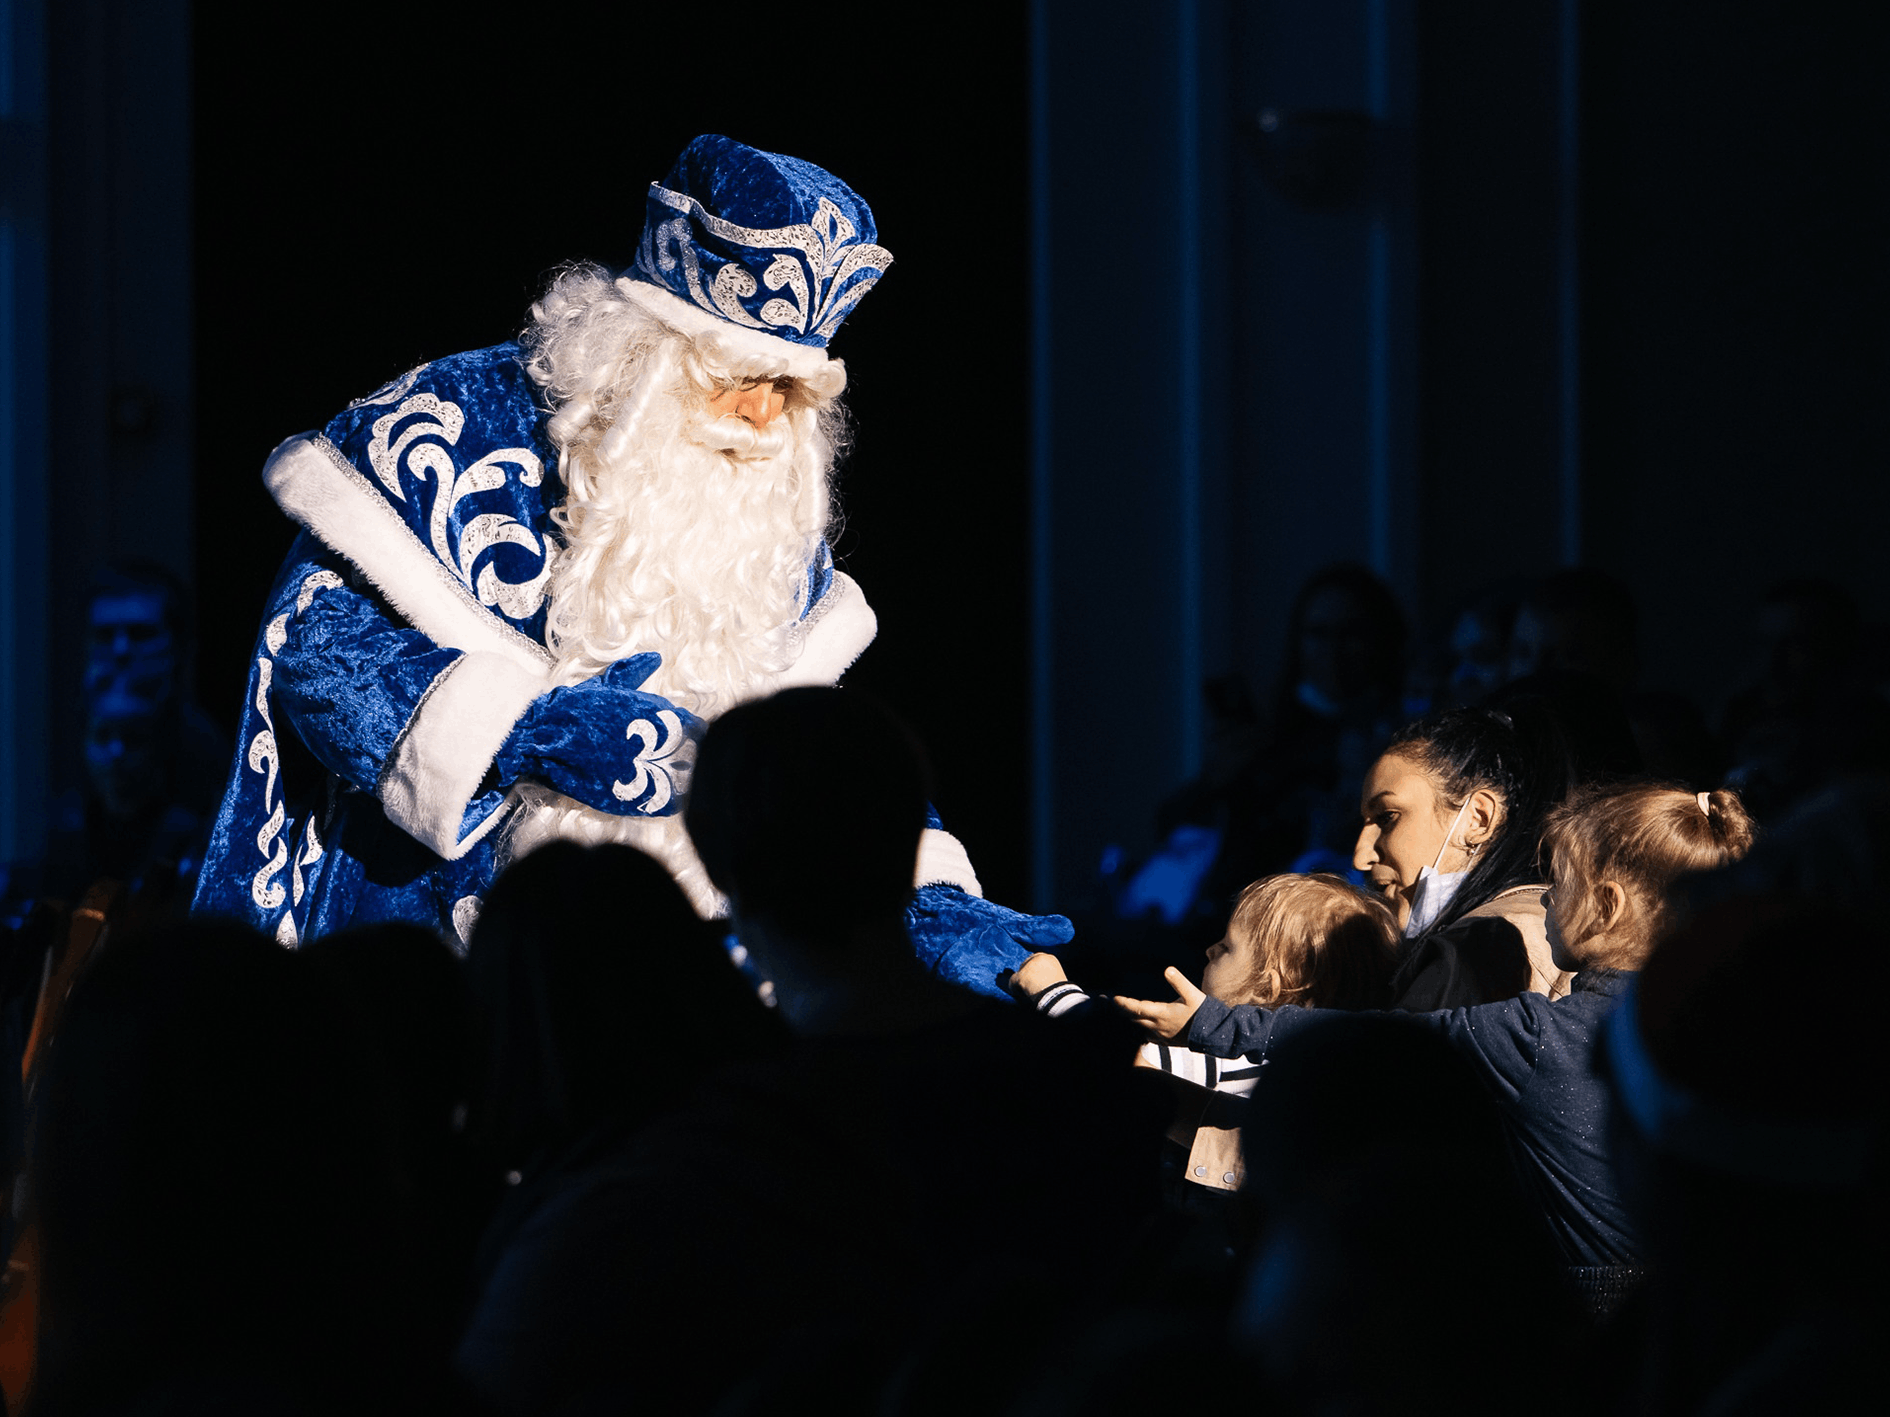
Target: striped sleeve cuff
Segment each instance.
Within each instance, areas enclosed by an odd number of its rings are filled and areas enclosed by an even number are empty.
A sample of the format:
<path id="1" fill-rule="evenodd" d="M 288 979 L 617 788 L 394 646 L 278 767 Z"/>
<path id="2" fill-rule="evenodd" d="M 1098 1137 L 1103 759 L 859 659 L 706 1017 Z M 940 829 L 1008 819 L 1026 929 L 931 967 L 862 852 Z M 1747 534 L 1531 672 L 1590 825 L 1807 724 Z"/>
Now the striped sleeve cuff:
<path id="1" fill-rule="evenodd" d="M 1090 997 L 1081 987 L 1065 980 L 1050 987 L 1032 1001 L 1034 1008 L 1050 1017 L 1057 1017 L 1089 1001 Z"/>

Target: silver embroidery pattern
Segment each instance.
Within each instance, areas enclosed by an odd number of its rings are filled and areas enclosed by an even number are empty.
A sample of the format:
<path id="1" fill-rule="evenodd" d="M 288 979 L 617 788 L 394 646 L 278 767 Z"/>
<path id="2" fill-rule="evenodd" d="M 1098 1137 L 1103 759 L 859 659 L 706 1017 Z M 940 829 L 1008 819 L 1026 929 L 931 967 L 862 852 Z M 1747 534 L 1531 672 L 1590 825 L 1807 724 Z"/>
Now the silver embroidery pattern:
<path id="1" fill-rule="evenodd" d="M 627 724 L 626 737 L 640 743 L 634 763 L 635 772 L 630 782 L 612 781 L 612 792 L 619 800 L 630 802 L 649 791 L 651 797 L 638 808 L 642 814 L 651 815 L 661 811 L 679 792 L 687 790 L 687 776 L 693 764 L 693 743 L 684 734 L 680 717 L 674 710 L 662 709 L 655 716 L 657 723 L 640 717 Z"/>
<path id="2" fill-rule="evenodd" d="M 305 888 L 303 869 L 322 858 L 324 852 L 318 836 L 315 818 L 312 813 L 306 822 L 305 843 L 298 852 L 291 872 L 292 882 L 292 902 L 299 907 Z"/>
<path id="3" fill-rule="evenodd" d="M 371 394 L 353 401 L 347 406 L 348 410 L 393 403 L 409 390 L 428 366 L 424 364 L 389 382 Z"/>
<path id="4" fill-rule="evenodd" d="M 498 638 L 508 651 L 547 667 L 555 658 L 544 645 L 497 617 L 482 615 L 476 595 L 459 579 L 457 572 L 430 555 L 422 555 L 415 570 L 467 612 L 482 619 L 482 629 Z M 390 529 L 404 537 L 412 537 L 417 546 L 424 545 L 408 523 L 382 499 L 373 482 L 323 434 L 312 435 L 310 445 L 325 459 L 336 477 L 373 503 L 372 515 L 384 518 Z M 463 648 L 450 632 L 433 636 L 437 642 Z"/>
<path id="5" fill-rule="evenodd" d="M 762 322 L 749 315 L 739 302 L 742 295 L 751 295 L 757 290 L 753 277 L 739 265 L 731 264 L 722 268 L 705 294 L 700 269 L 686 218 L 679 217 L 660 224 L 646 237 L 645 248 L 640 254 L 640 264 L 651 273 L 673 273 L 680 264 L 684 272 L 684 286 L 699 306 L 735 323 L 752 329 L 766 330 Z"/>
<path id="6" fill-rule="evenodd" d="M 271 654 L 278 653 L 286 641 L 288 624 L 292 616 L 306 611 L 318 590 L 325 588 L 338 588 L 344 583 L 336 573 L 324 569 L 313 572 L 305 578 L 299 590 L 294 611 L 281 614 L 271 621 L 265 632 L 265 644 Z"/>
<path id="7" fill-rule="evenodd" d="M 401 457 L 414 442 L 423 436 L 436 436 L 449 444 L 455 443 L 464 426 L 464 414 L 458 405 L 442 400 L 430 393 L 423 392 L 406 398 L 395 411 L 382 416 L 374 422 L 368 452 L 370 464 L 385 487 L 399 500 L 405 500 L 399 484 L 398 468 Z M 435 470 L 443 459 L 450 474 L 451 463 L 444 451 L 426 444 L 415 453 L 410 465 Z M 425 415 L 422 421 L 411 423 L 390 445 L 388 438 L 395 426 L 414 415 Z M 424 479 L 424 474 L 416 470 L 415 475 Z"/>
<path id="8" fill-rule="evenodd" d="M 284 803 L 274 800 L 280 759 L 268 703 L 274 663 L 267 658 L 258 658 L 258 685 L 254 703 L 266 726 L 252 738 L 245 758 L 251 771 L 266 772 L 263 804 L 269 815 L 256 837 L 257 850 L 265 857 L 265 864 L 253 876 L 251 888 L 252 901 L 261 909 L 273 911 L 281 906 L 286 894 L 281 884 L 273 879 L 288 861 L 287 843 L 279 839 L 285 820 Z"/>
<path id="9" fill-rule="evenodd" d="M 476 516 L 461 529 L 456 546 L 450 536 L 450 521 L 461 500 L 471 494 L 495 490 L 506 484 L 508 467 L 517 469 L 518 481 L 529 488 L 543 484 L 542 460 L 527 447 L 496 449 L 461 472 L 446 445 L 455 445 L 465 425 L 461 407 L 423 391 L 406 398 L 397 408 L 373 423 L 367 458 L 375 474 L 396 499 L 404 501 L 399 474 L 402 463 L 416 480 L 434 479 L 437 487 L 428 523 L 433 554 L 484 604 L 515 620 L 530 618 L 543 601 L 551 570 L 550 559 L 536 534 L 512 516 L 495 513 Z M 538 559 L 539 573 L 524 582 L 504 581 L 490 563 L 475 574 L 475 565 L 482 553 L 499 544 L 520 545 Z"/>
<path id="10" fill-rule="evenodd" d="M 788 330 L 829 340 L 845 316 L 892 262 L 891 253 L 876 244 L 856 241 L 857 229 L 830 199 L 820 198 L 811 222 L 772 229 L 745 228 L 710 214 L 697 200 L 652 183 L 651 194 L 681 216 L 651 226 L 638 256 L 638 267 L 656 280 L 674 274 L 680 260 L 687 294 L 703 309 L 749 328 Z M 739 301 L 759 292 L 754 276 L 740 264 L 723 265 L 706 289 L 689 230 L 691 218 L 720 239 L 750 249 L 783 251 L 764 271 L 760 285 L 793 297 L 769 299 L 755 319 Z"/>
<path id="11" fill-rule="evenodd" d="M 305 578 L 299 591 L 296 602 L 296 613 L 302 613 L 306 611 L 320 589 L 339 589 L 343 584 L 341 577 L 333 571 L 322 569 L 312 573 Z"/>
<path id="12" fill-rule="evenodd" d="M 270 912 L 281 908 L 288 894 L 277 878 L 288 864 L 290 848 L 283 831 L 286 821 L 286 802 L 277 798 L 280 758 L 269 701 L 273 678 L 273 660 L 265 656 L 257 660 L 257 687 L 254 705 L 265 727 L 252 738 L 245 757 L 250 770 L 265 774 L 263 805 L 269 815 L 256 837 L 257 848 L 266 861 L 252 878 L 251 897 L 257 908 Z M 270 655 L 278 654 L 286 642 L 291 614 L 305 612 L 320 589 L 340 587 L 343 583 L 336 573 L 322 568 L 305 577 L 298 591 L 295 612 L 286 612 L 270 621 L 263 638 Z M 291 869 L 292 905 L 299 906 L 306 889 L 303 870 L 324 855 L 312 815 L 308 821 L 304 842 Z M 291 912 L 285 912 L 275 933 L 278 941 L 293 948 L 297 940 Z"/>

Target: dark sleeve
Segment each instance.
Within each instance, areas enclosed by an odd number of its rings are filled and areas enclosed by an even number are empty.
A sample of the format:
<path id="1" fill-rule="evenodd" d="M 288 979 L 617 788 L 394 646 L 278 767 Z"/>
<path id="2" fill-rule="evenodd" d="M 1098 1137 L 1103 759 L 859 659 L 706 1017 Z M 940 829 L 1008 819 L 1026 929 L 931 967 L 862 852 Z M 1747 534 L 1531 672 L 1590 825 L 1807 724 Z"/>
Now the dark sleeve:
<path id="1" fill-rule="evenodd" d="M 1505 1102 L 1515 1101 L 1533 1077 L 1540 1050 L 1540 1040 L 1550 1003 L 1544 996 L 1525 991 L 1512 998 L 1478 1006 L 1415 1015 L 1413 1020 L 1444 1034 Z"/>
<path id="2" fill-rule="evenodd" d="M 1478 917 L 1460 921 L 1446 929 L 1411 942 L 1391 981 L 1391 1008 L 1411 1013 L 1472 1007 L 1515 997 L 1527 990 L 1531 976 L 1527 945 L 1514 924 L 1498 917 Z"/>
<path id="3" fill-rule="evenodd" d="M 1527 1085 L 1536 1065 L 1539 1038 L 1549 1002 L 1540 995 L 1528 995 L 1477 1007 L 1417 1014 L 1408 1020 L 1443 1033 L 1506 1100 L 1513 1100 Z M 1218 1057 L 1263 1057 L 1269 1046 L 1335 1012 L 1289 1006 L 1271 1010 L 1249 1005 L 1231 1006 L 1210 997 L 1196 1010 L 1183 1041 L 1190 1047 Z"/>
<path id="4" fill-rule="evenodd" d="M 1230 1005 L 1208 996 L 1194 1013 L 1182 1041 L 1195 1050 L 1222 1058 L 1259 1055 L 1263 1053 L 1272 1034 L 1276 1012 L 1250 1005 Z"/>

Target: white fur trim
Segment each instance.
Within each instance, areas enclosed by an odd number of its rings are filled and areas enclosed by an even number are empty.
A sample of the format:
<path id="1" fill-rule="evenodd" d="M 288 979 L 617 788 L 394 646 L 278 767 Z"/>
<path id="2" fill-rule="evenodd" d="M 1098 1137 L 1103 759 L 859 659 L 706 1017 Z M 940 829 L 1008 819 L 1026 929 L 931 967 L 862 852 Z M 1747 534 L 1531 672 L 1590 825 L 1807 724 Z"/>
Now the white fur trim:
<path id="1" fill-rule="evenodd" d="M 627 299 L 678 332 L 692 337 L 710 330 L 728 340 L 733 347 L 783 361 L 786 375 L 805 379 L 840 361 L 831 360 L 823 348 L 798 344 L 763 331 L 749 329 L 709 312 L 654 284 L 627 276 L 618 278 L 615 286 Z"/>
<path id="2" fill-rule="evenodd" d="M 927 827 L 921 834 L 915 867 L 914 888 L 930 884 L 948 884 L 957 886 L 973 896 L 982 898 L 982 889 L 963 844 L 953 835 L 942 830 Z"/>
<path id="3" fill-rule="evenodd" d="M 474 651 L 454 662 L 429 687 L 385 766 L 376 792 L 390 821 L 442 857 L 455 860 L 496 825 L 503 813 L 495 810 L 461 837 L 463 818 L 497 752 L 530 704 L 550 687 L 546 673 L 523 668 L 505 655 Z"/>
<path id="4" fill-rule="evenodd" d="M 552 662 L 548 651 L 531 639 L 504 624 L 480 604 L 337 449 L 318 433 L 286 439 L 272 454 L 262 473 L 267 488 L 283 512 L 357 567 L 407 621 L 441 646 L 502 656 L 523 670 L 541 672 Z"/>
<path id="5" fill-rule="evenodd" d="M 834 685 L 876 637 L 877 618 L 856 582 L 843 572 L 836 572 L 830 589 L 812 614 L 813 624 L 807 634 L 800 657 L 776 679 L 776 689 Z"/>

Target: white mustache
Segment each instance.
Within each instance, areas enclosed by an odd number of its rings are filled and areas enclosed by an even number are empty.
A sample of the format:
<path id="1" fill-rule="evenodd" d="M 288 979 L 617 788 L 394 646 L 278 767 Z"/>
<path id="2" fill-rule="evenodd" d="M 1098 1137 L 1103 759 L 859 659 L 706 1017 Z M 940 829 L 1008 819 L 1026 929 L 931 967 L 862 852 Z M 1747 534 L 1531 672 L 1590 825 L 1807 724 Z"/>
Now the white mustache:
<path id="1" fill-rule="evenodd" d="M 705 422 L 692 432 L 694 440 L 704 446 L 742 459 L 768 459 L 778 456 L 788 449 L 791 436 L 786 419 L 776 419 L 765 427 L 757 427 L 738 416 L 726 415 Z"/>

